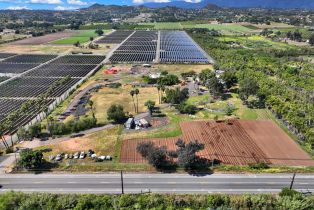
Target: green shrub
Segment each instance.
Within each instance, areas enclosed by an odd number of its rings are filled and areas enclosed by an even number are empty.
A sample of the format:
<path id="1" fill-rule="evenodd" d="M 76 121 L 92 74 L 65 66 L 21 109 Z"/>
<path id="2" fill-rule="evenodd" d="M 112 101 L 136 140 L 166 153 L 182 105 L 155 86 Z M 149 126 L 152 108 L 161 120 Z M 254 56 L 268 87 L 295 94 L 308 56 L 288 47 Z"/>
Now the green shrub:
<path id="1" fill-rule="evenodd" d="M 257 163 L 255 163 L 249 164 L 249 168 L 252 169 L 260 170 L 261 169 L 268 169 L 269 167 L 265 162 L 261 161 Z"/>
<path id="2" fill-rule="evenodd" d="M 282 196 L 287 196 L 292 197 L 300 194 L 300 193 L 294 190 L 287 187 L 283 188 L 279 194 L 279 196 L 284 197 Z"/>
<path id="3" fill-rule="evenodd" d="M 185 114 L 191 114 L 193 115 L 197 113 L 197 107 L 193 105 L 187 104 L 183 102 L 184 103 L 182 103 L 177 107 L 180 112 L 180 113 Z"/>
<path id="4" fill-rule="evenodd" d="M 107 111 L 108 120 L 112 120 L 117 123 L 121 123 L 125 121 L 127 117 L 125 111 L 124 113 L 124 109 L 123 106 L 115 104 L 111 105 Z"/>
<path id="5" fill-rule="evenodd" d="M 82 117 L 78 120 L 72 120 L 65 123 L 61 122 L 56 122 L 52 123 L 49 127 L 50 133 L 53 135 L 63 135 L 72 133 L 76 133 L 81 131 L 95 127 L 97 125 L 97 121 L 96 118 L 92 117 Z"/>
<path id="6" fill-rule="evenodd" d="M 20 152 L 20 158 L 18 162 L 18 165 L 21 167 L 28 169 L 38 168 L 43 162 L 43 155 L 41 151 L 32 151 L 31 149 L 27 149 Z"/>
<path id="7" fill-rule="evenodd" d="M 287 196 L 280 197 L 273 195 L 252 195 L 248 194 L 244 195 L 224 195 L 218 194 L 186 195 L 164 194 L 143 194 L 107 195 L 82 195 L 78 194 L 74 195 L 60 194 L 28 193 L 7 192 L 0 195 L 0 210 L 23 209 L 41 210 L 68 209 L 82 210 L 89 209 L 119 209 L 123 210 L 130 209 L 171 209 L 175 210 L 198 209 L 253 209 L 300 210 L 309 210 L 314 208 L 314 197 L 304 197 L 300 195 L 291 197 Z"/>

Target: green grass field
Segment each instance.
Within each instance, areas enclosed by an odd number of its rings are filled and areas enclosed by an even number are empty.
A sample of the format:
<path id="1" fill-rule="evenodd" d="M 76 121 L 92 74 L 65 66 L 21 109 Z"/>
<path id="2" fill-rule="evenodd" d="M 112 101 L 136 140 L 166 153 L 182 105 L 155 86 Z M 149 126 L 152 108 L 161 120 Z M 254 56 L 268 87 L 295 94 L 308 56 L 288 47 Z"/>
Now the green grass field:
<path id="1" fill-rule="evenodd" d="M 231 42 L 229 41 L 237 42 L 244 46 L 248 48 L 266 48 L 285 49 L 291 49 L 296 47 L 282 42 L 275 42 L 268 39 L 264 37 L 260 36 L 255 36 L 239 37 L 235 37 L 229 36 L 231 37 L 220 37 L 219 40 L 225 42 Z"/>
<path id="2" fill-rule="evenodd" d="M 171 29 L 178 30 L 183 29 L 182 25 L 180 24 L 182 23 L 176 22 L 162 22 L 160 23 L 156 23 L 155 25 L 155 29 L 161 30 L 163 29 L 167 30 Z"/>
<path id="3" fill-rule="evenodd" d="M 80 42 L 81 44 L 89 41 L 90 39 L 90 37 L 94 37 L 94 38 L 98 36 L 95 32 L 94 30 L 83 30 L 78 33 L 73 35 L 70 37 L 58 40 L 52 42 L 52 44 L 63 45 L 72 45 L 77 42 Z M 105 32 L 106 34 L 106 31 Z"/>
<path id="4" fill-rule="evenodd" d="M 203 28 L 212 29 L 220 31 L 224 34 L 227 35 L 239 34 L 248 33 L 252 30 L 247 27 L 245 27 L 241 25 L 235 25 L 217 24 L 192 24 L 189 22 L 185 23 L 182 23 L 182 25 L 184 29 L 199 28 Z"/>
<path id="5" fill-rule="evenodd" d="M 183 28 L 180 22 L 158 22 L 156 23 L 142 23 L 140 24 L 141 28 L 145 28 L 143 27 L 147 26 L 147 28 L 152 28 L 153 25 L 154 29 L 159 30 L 179 30 L 183 29 Z"/>

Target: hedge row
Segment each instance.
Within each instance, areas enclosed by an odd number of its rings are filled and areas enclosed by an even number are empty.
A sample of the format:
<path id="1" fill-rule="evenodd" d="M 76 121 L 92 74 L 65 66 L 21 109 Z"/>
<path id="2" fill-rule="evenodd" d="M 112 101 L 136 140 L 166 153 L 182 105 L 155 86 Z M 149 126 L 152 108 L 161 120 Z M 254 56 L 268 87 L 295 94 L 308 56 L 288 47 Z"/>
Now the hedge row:
<path id="1" fill-rule="evenodd" d="M 118 195 L 80 195 L 70 194 L 66 195 L 48 194 L 41 194 L 35 193 L 31 194 L 8 192 L 0 195 L 0 210 L 11 210 L 16 209 L 35 210 L 56 209 L 60 210 L 67 209 L 107 209 L 159 209 L 216 209 L 250 209 L 303 210 L 309 210 L 314 209 L 314 197 L 305 197 L 300 195 L 288 196 L 260 195 L 222 195 L 218 194 L 200 195 L 174 195 L 158 194 Z"/>

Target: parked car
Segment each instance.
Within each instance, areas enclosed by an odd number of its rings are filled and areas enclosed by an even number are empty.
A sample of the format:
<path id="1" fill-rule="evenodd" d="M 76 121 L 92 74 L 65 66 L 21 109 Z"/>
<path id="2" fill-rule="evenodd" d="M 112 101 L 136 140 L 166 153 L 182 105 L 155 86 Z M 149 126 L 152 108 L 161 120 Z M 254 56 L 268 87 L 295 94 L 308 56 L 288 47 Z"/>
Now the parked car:
<path id="1" fill-rule="evenodd" d="M 55 159 L 55 156 L 51 155 L 50 154 L 49 159 L 51 161 Z"/>
<path id="2" fill-rule="evenodd" d="M 57 161 L 61 161 L 62 159 L 62 155 L 60 154 L 58 154 L 55 159 Z"/>
<path id="3" fill-rule="evenodd" d="M 86 158 L 85 157 L 85 152 L 83 150 L 80 154 L 79 158 L 82 159 Z"/>
<path id="4" fill-rule="evenodd" d="M 73 159 L 73 154 L 69 154 L 69 158 L 68 156 L 69 159 Z"/>
<path id="5" fill-rule="evenodd" d="M 106 156 L 99 156 L 98 159 L 102 160 L 102 161 L 106 159 Z"/>
<path id="6" fill-rule="evenodd" d="M 79 133 L 78 134 L 74 134 L 69 137 L 71 138 L 75 138 L 84 136 L 86 134 Z"/>
<path id="7" fill-rule="evenodd" d="M 67 154 L 65 154 L 64 157 L 64 159 L 68 159 L 69 155 Z"/>
<path id="8" fill-rule="evenodd" d="M 92 160 L 93 159 L 97 158 L 97 155 L 95 153 L 91 155 Z"/>
<path id="9" fill-rule="evenodd" d="M 47 137 L 44 137 L 40 138 L 40 141 L 45 141 L 49 140 L 49 137 L 45 136 Z"/>
<path id="10" fill-rule="evenodd" d="M 79 152 L 76 152 L 74 155 L 74 159 L 78 159 L 80 155 Z"/>
<path id="11" fill-rule="evenodd" d="M 95 153 L 93 150 L 89 149 L 88 152 L 88 156 L 91 157 L 91 155 Z"/>
<path id="12" fill-rule="evenodd" d="M 112 160 L 112 157 L 108 155 L 107 157 L 106 155 L 106 160 Z"/>

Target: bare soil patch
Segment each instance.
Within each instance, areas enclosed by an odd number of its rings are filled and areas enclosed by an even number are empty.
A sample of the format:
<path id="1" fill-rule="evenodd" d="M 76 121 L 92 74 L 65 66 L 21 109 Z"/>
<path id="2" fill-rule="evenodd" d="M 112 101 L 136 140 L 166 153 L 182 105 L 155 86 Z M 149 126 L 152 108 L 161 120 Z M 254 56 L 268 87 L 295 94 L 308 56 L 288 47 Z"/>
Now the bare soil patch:
<path id="1" fill-rule="evenodd" d="M 197 140 L 205 144 L 205 149 L 198 154 L 203 157 L 209 159 L 219 159 L 223 164 L 240 165 L 245 165 L 262 161 L 272 165 L 291 166 L 314 166 L 314 161 L 297 144 L 273 122 L 269 120 L 233 120 L 229 123 L 212 121 L 201 121 L 183 122 L 180 124 L 182 131 L 182 136 L 173 138 L 153 139 L 133 139 L 124 141 L 121 150 L 121 162 L 132 163 L 140 163 L 145 161 L 136 150 L 137 145 L 141 142 L 146 141 L 152 141 L 159 146 L 166 146 L 171 150 L 175 149 L 175 143 L 179 137 L 187 142 L 193 140 Z"/>
<path id="2" fill-rule="evenodd" d="M 72 31 L 65 31 L 63 32 L 59 32 L 42 36 L 36 37 L 34 37 L 17 41 L 11 43 L 11 45 L 39 45 L 44 44 L 60 39 L 72 36 L 73 35 L 78 32 Z"/>

